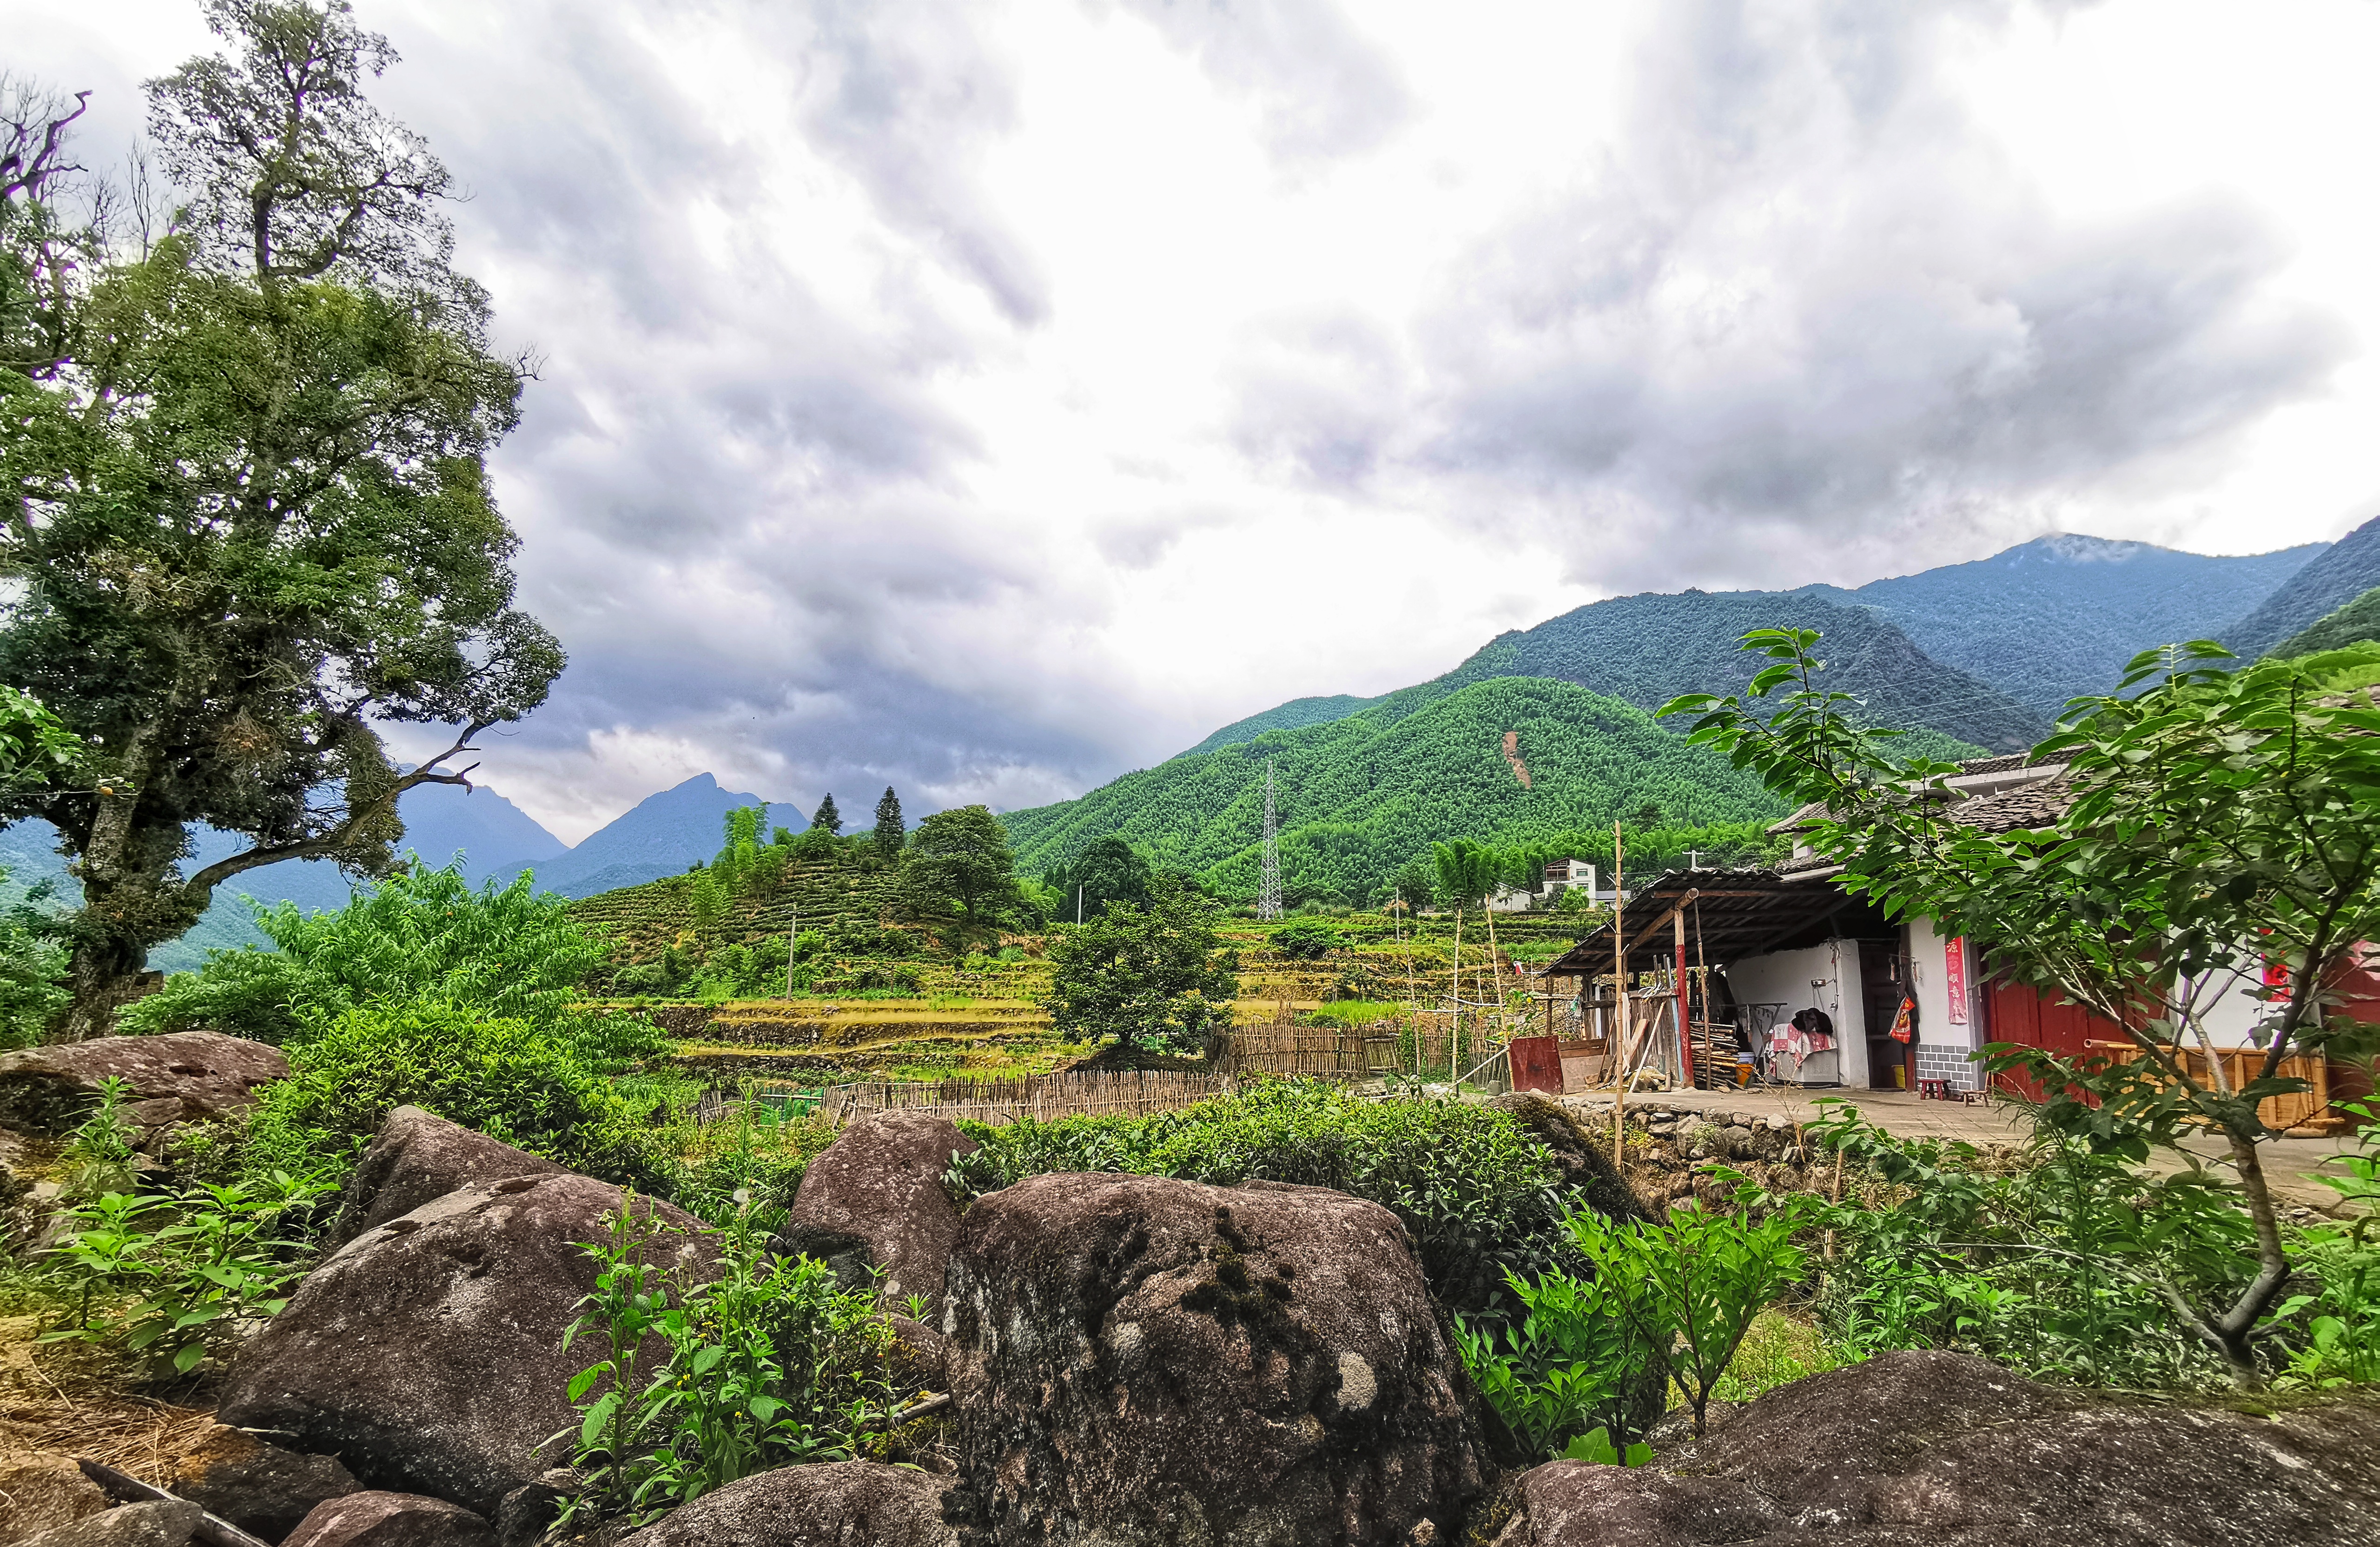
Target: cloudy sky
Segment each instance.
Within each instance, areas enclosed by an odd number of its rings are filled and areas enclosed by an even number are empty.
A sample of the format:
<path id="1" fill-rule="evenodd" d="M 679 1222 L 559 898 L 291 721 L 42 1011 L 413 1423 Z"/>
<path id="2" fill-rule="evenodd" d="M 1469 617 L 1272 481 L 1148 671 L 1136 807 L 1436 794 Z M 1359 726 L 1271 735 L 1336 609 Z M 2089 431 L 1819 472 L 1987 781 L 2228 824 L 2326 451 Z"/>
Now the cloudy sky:
<path id="1" fill-rule="evenodd" d="M 2333 538 L 2380 506 L 2380 285 L 2370 152 L 2380 140 L 2380 6 L 2364 0 L 2247 4 L 1405 4 L 1399 0 L 965 0 L 962 3 L 358 0 L 404 55 L 376 97 L 428 137 L 473 197 L 456 211 L 465 264 L 492 289 L 502 337 L 544 360 L 496 480 L 524 542 L 523 596 L 573 655 L 550 705 L 490 748 L 488 782 L 572 841 L 649 793 L 704 770 L 771 798 L 862 809 L 891 781 L 915 811 L 980 798 L 1005 809 L 1069 796 L 1290 696 L 1385 690 L 1442 672 L 1492 635 L 1618 591 L 1863 581 L 1974 557 L 2055 529 L 2235 554 Z M 137 83 L 211 43 L 187 0 L 0 0 L 0 64 L 95 94 L 86 151 L 130 143 L 142 119 Z"/>

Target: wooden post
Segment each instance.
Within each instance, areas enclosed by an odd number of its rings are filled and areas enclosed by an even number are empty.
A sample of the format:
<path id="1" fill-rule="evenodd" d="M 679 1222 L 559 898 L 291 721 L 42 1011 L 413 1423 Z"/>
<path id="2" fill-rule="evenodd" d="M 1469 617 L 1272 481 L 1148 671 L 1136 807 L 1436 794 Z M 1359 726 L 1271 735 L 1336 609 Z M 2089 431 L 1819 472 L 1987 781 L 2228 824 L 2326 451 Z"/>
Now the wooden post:
<path id="1" fill-rule="evenodd" d="M 1621 824 L 1614 821 L 1614 896 L 1612 923 L 1615 956 L 1615 1014 L 1611 1056 L 1620 1079 L 1615 1090 L 1612 1125 L 1613 1163 L 1616 1175 L 1625 1183 L 1622 1118 L 1629 1071 L 1626 1052 L 1628 1019 L 1625 935 L 1623 926 L 1624 887 L 1624 858 Z"/>
<path id="2" fill-rule="evenodd" d="M 1682 1086 L 1690 1090 L 1695 1083 L 1688 986 L 1684 965 L 1685 927 L 1683 911 L 1674 915 L 1675 981 L 1681 1053 Z"/>

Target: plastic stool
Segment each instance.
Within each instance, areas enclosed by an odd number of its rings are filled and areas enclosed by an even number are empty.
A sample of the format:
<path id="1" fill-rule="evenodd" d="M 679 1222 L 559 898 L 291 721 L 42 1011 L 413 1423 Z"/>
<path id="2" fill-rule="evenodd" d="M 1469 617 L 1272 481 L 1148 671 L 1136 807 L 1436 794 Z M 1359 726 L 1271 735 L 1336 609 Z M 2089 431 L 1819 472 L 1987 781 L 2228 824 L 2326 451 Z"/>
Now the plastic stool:
<path id="1" fill-rule="evenodd" d="M 1920 1099 L 1949 1100 L 1949 1096 L 1947 1079 L 1939 1078 L 1925 1078 L 1918 1080 Z"/>

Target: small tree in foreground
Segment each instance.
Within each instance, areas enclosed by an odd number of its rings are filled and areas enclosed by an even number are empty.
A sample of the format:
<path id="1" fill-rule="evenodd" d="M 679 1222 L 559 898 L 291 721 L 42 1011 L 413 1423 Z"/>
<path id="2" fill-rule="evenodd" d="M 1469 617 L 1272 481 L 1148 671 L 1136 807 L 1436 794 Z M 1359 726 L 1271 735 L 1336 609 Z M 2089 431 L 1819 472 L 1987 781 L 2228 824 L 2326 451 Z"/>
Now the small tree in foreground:
<path id="1" fill-rule="evenodd" d="M 1160 873 L 1146 908 L 1117 901 L 1081 926 L 1062 928 L 1050 949 L 1054 976 L 1047 1002 L 1057 1031 L 1080 1040 L 1196 1049 L 1209 1031 L 1229 1025 L 1238 988 L 1236 953 L 1220 949 L 1216 925 L 1221 907 L 1179 877 Z"/>
<path id="2" fill-rule="evenodd" d="M 2129 1064 L 2063 1060 L 2035 1050 L 2002 1050 L 2001 1066 L 2025 1066 L 2047 1093 L 2040 1119 L 2100 1149 L 2144 1158 L 2153 1145 L 2175 1151 L 2185 1127 L 2208 1126 L 2224 1136 L 2256 1241 L 2255 1273 L 2224 1303 L 2199 1305 L 2168 1282 L 2160 1288 L 2189 1329 L 2216 1350 L 2240 1385 L 2261 1383 L 2254 1337 L 2292 1272 L 2258 1145 L 2276 1136 L 2258 1115 L 2262 1100 L 2308 1088 L 2281 1072 L 2288 1058 L 2368 1055 L 2373 1029 L 2340 1016 L 2335 986 L 2380 920 L 2380 646 L 2227 669 L 2229 652 L 2207 640 L 2136 656 L 2116 695 L 2074 700 L 2060 732 L 2034 751 L 2035 761 L 2065 761 L 2072 802 L 2050 826 L 1996 834 L 1962 824 L 1947 783 L 1956 765 L 1894 757 L 1888 735 L 1862 728 L 1853 699 L 1818 688 L 1815 631 L 1768 628 L 1745 635 L 1744 648 L 1773 659 L 1741 697 L 1685 696 L 1661 713 L 1697 715 L 1691 739 L 1720 749 L 1779 792 L 1825 807 L 1805 834 L 1815 849 L 1844 866 L 1841 883 L 1897 916 L 1931 916 L 1945 932 L 1986 942 L 1994 973 L 2054 991 L 2118 1027 L 2139 1055 Z M 2239 1081 L 2215 1054 L 2206 1020 L 2223 997 L 2244 994 L 2261 1004 L 2255 1056 Z M 1778 706 L 1764 717 L 1748 701 L 1766 698 Z"/>

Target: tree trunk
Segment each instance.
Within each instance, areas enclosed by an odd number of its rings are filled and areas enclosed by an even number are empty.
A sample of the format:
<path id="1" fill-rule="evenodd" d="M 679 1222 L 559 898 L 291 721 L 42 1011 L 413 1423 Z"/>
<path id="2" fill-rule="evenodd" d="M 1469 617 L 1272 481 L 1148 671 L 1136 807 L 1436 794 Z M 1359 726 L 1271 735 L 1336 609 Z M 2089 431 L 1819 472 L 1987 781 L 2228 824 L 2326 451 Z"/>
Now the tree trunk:
<path id="1" fill-rule="evenodd" d="M 110 936 L 78 938 L 70 956 L 69 984 L 73 998 L 55 1031 L 59 1041 L 79 1041 L 111 1034 L 115 1011 L 135 995 L 139 977 L 145 968 L 145 948 L 129 940 Z"/>

